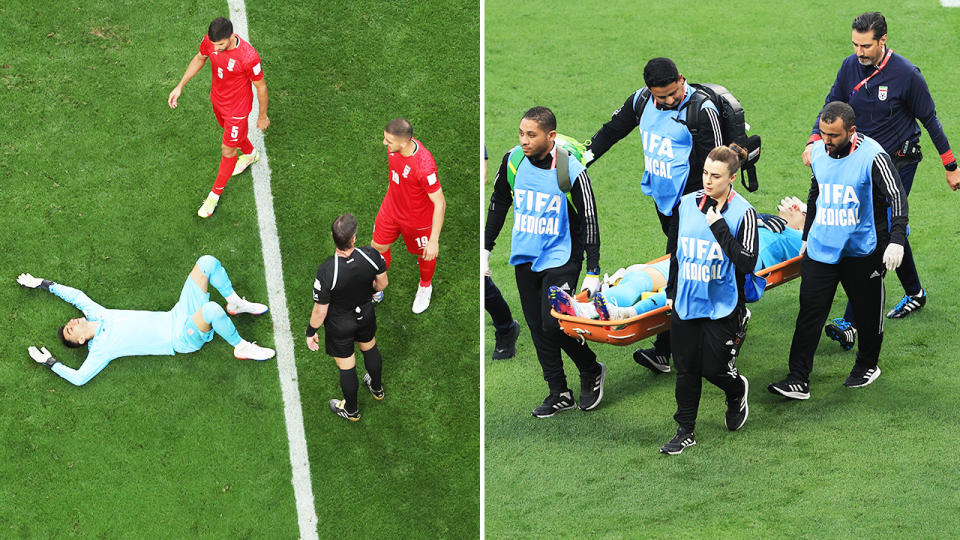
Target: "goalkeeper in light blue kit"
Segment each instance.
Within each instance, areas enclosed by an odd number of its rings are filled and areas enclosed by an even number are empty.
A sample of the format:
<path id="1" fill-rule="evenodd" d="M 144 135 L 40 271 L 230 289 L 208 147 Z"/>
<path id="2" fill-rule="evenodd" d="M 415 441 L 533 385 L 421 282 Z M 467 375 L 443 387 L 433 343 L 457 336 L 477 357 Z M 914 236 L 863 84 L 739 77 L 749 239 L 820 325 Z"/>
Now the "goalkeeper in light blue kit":
<path id="1" fill-rule="evenodd" d="M 57 361 L 46 348 L 29 347 L 28 352 L 35 362 L 47 365 L 55 373 L 77 386 L 85 384 L 107 366 L 113 359 L 125 356 L 150 355 L 171 355 L 196 351 L 213 339 L 214 331 L 234 347 L 234 356 L 239 359 L 267 360 L 275 355 L 275 351 L 243 340 L 227 314 L 249 313 L 257 315 L 267 312 L 267 306 L 247 301 L 236 294 L 224 268 L 214 256 L 204 255 L 198 259 L 183 287 L 177 304 L 168 312 L 107 309 L 93 301 L 82 291 L 27 274 L 21 274 L 17 280 L 20 285 L 31 288 L 43 288 L 70 303 L 83 312 L 84 317 L 71 320 L 57 331 L 60 339 L 67 347 L 75 348 L 87 345 L 89 354 L 79 369 L 73 369 Z M 227 312 L 217 303 L 211 301 L 207 285 L 213 285 L 227 301 Z"/>

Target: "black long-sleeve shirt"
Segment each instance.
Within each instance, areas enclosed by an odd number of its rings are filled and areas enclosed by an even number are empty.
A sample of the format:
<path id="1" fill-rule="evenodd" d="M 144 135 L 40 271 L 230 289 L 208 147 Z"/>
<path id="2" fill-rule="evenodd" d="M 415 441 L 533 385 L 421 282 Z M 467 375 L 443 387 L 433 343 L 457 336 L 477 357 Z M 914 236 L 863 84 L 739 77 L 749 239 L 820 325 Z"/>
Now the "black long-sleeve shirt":
<path id="1" fill-rule="evenodd" d="M 723 144 L 722 135 L 717 111 L 711 108 L 701 108 L 697 117 L 699 131 L 693 139 L 693 147 L 689 160 L 690 165 L 688 178 L 683 193 L 689 193 L 702 188 L 702 170 L 707 156 L 712 149 Z M 613 112 L 610 120 L 599 129 L 587 143 L 587 150 L 592 153 L 592 160 L 587 163 L 588 168 L 616 143 L 625 137 L 633 130 L 639 126 L 640 111 L 636 110 L 634 104 L 634 94 L 631 94 L 620 108 Z M 686 119 L 686 110 L 679 112 Z M 637 106 L 641 106 L 641 100 L 637 100 Z M 693 87 L 687 87 L 693 92 Z"/>
<path id="2" fill-rule="evenodd" d="M 711 231 L 726 257 L 730 259 L 734 266 L 735 270 L 739 299 L 738 303 L 743 303 L 745 299 L 744 289 L 745 275 L 754 271 L 759 252 L 759 239 L 757 231 L 757 213 L 753 207 L 747 209 L 736 237 L 733 236 L 725 219 L 719 219 L 710 226 Z M 676 287 L 679 267 L 676 252 L 671 254 L 669 275 L 666 290 L 667 298 L 675 299 Z M 674 219 L 668 232 L 668 241 L 673 245 L 677 245 L 679 230 L 679 219 Z M 705 214 L 712 205 L 710 200 L 706 202 L 701 211 Z M 698 192 L 696 199 L 698 206 L 706 195 Z M 720 210 L 721 215 L 727 209 L 728 205 L 725 201 Z"/>
<path id="3" fill-rule="evenodd" d="M 591 181 L 585 169 L 576 179 L 571 188 L 570 193 L 573 203 L 573 209 L 568 204 L 568 212 L 571 234 L 571 256 L 586 252 L 587 270 L 599 269 L 600 247 L 600 237 L 595 200 L 592 190 Z M 503 157 L 495 179 L 485 226 L 485 249 L 492 250 L 503 226 L 508 210 L 513 206 L 513 192 L 507 180 L 507 170 L 510 152 Z M 554 148 L 543 159 L 529 158 L 530 164 L 541 169 L 549 170 L 553 163 Z"/>
<path id="4" fill-rule="evenodd" d="M 890 156 L 883 151 L 875 157 L 872 167 L 872 189 L 874 221 L 878 245 L 889 242 L 905 245 L 908 219 L 908 205 L 906 193 L 902 186 L 898 172 Z M 806 242 L 808 233 L 816 218 L 816 203 L 819 193 L 819 187 L 816 177 L 811 174 L 811 186 L 807 203 L 807 211 L 802 238 Z M 828 154 L 831 158 L 842 158 L 850 153 L 851 144 L 849 143 Z M 891 207 L 891 220 L 888 234 L 887 207 Z M 862 143 L 864 134 L 856 133 L 857 145 Z"/>

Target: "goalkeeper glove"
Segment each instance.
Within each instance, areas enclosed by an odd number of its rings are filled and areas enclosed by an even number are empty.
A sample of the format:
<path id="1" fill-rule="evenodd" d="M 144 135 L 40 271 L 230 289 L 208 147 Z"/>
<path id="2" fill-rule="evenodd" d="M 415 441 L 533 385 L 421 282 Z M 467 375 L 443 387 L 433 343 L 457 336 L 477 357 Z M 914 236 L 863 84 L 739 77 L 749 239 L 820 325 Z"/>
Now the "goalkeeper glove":
<path id="1" fill-rule="evenodd" d="M 29 346 L 28 352 L 33 360 L 38 363 L 48 365 L 46 366 L 51 367 L 58 362 L 44 346 L 39 349 L 33 346 Z"/>

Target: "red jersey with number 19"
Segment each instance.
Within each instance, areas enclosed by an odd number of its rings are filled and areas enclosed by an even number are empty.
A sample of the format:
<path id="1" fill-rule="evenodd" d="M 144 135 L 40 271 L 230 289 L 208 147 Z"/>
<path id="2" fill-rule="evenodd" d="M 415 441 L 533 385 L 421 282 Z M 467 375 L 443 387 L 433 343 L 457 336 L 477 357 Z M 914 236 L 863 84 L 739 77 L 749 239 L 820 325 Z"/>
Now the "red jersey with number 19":
<path id="1" fill-rule="evenodd" d="M 214 109 L 222 115 L 237 117 L 246 117 L 252 109 L 253 94 L 250 82 L 261 80 L 263 76 L 260 58 L 257 52 L 251 45 L 234 34 L 231 39 L 237 39 L 238 47 L 221 52 L 216 52 L 209 36 L 205 35 L 199 47 L 200 54 L 208 57 L 211 63 L 212 79 L 210 97 Z"/>
<path id="2" fill-rule="evenodd" d="M 432 221 L 434 206 L 428 195 L 442 189 L 437 176 L 437 169 L 433 156 L 419 141 L 413 138 L 416 148 L 411 156 L 405 157 L 399 152 L 388 152 L 388 189 L 380 210 L 388 211 L 397 221 L 412 225 L 429 225 Z"/>

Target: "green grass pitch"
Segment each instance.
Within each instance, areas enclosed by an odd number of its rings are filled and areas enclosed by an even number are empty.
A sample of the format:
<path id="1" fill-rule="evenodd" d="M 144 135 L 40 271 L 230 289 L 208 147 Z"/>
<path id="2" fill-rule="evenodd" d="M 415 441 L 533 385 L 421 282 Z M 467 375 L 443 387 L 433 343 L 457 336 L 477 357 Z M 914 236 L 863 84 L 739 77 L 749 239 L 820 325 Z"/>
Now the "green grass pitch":
<path id="1" fill-rule="evenodd" d="M 485 362 L 485 523 L 488 538 L 571 536 L 626 538 L 663 537 L 935 537 L 956 535 L 960 501 L 952 485 L 957 461 L 956 396 L 960 388 L 955 344 L 959 281 L 955 266 L 960 240 L 955 194 L 947 188 L 936 152 L 925 131 L 921 142 L 926 156 L 918 171 L 910 198 L 911 241 L 930 303 L 915 316 L 887 323 L 878 382 L 854 391 L 841 386 L 855 355 L 822 338 L 816 357 L 809 402 L 787 402 L 768 393 L 765 385 L 783 377 L 797 309 L 798 282 L 771 291 L 756 305 L 738 365 L 751 382 L 749 420 L 741 431 L 729 434 L 723 426 L 723 393 L 705 382 L 697 429 L 698 445 L 675 457 L 660 456 L 657 449 L 674 434 L 674 374 L 654 376 L 631 360 L 632 347 L 592 346 L 608 367 L 604 402 L 593 412 L 572 411 L 544 421 L 529 417 L 547 391 L 525 326 L 515 360 Z M 960 104 L 955 46 L 960 13 L 930 1 L 864 3 L 704 1 L 680 5 L 644 2 L 559 3 L 554 9 L 490 0 L 485 3 L 485 139 L 490 152 L 491 179 L 505 151 L 517 144 L 517 125 L 526 108 L 547 105 L 558 115 L 559 132 L 584 139 L 592 135 L 642 82 L 642 67 L 651 56 L 670 56 L 690 81 L 723 83 L 742 101 L 753 133 L 762 134 L 765 152 L 758 166 L 761 191 L 745 195 L 758 209 L 770 211 L 784 195 L 806 196 L 810 175 L 799 159 L 811 126 L 843 58 L 850 53 L 850 23 L 858 13 L 879 9 L 888 19 L 889 46 L 922 68 L 949 138 L 960 142 Z M 665 245 L 651 201 L 638 190 L 643 164 L 639 136 L 631 134 L 590 168 L 601 225 L 601 265 L 605 271 L 658 257 Z M 492 257 L 494 278 L 521 319 L 512 270 L 507 264 L 509 220 Z M 888 309 L 903 295 L 895 276 L 886 278 Z M 567 376 L 578 394 L 576 369 L 567 361 Z M 486 349 L 493 347 L 492 326 L 486 322 Z M 839 316 L 846 298 L 839 294 L 832 311 Z"/>
<path id="2" fill-rule="evenodd" d="M 44 344 L 67 365 L 78 367 L 85 355 L 57 344 L 54 329 L 78 312 L 52 295 L 16 286 L 15 275 L 24 271 L 77 287 L 108 308 L 169 310 L 197 256 L 209 252 L 222 260 L 239 294 L 264 302 L 267 296 L 250 172 L 232 178 L 214 216 L 205 222 L 195 215 L 216 174 L 220 133 L 209 105 L 209 67 L 188 83 L 176 111 L 165 104 L 212 18 L 228 14 L 226 2 L 13 2 L 0 4 L 0 98 L 1 283 L 0 441 L 0 537 L 296 538 L 298 533 L 277 364 L 237 361 L 219 337 L 194 355 L 119 359 L 79 389 L 31 362 L 26 347 Z M 479 352 L 476 271 L 478 261 L 479 3 L 452 0 L 430 3 L 329 2 L 300 4 L 271 0 L 247 0 L 249 40 L 260 52 L 270 93 L 268 151 L 320 537 L 476 537 L 479 533 Z M 335 251 L 328 230 L 335 216 L 351 210 L 361 223 L 360 242 L 369 242 L 374 218 L 386 187 L 386 151 L 381 144 L 383 125 L 396 116 L 406 116 L 435 157 L 448 204 L 432 307 L 420 317 L 409 312 L 418 279 L 415 260 L 396 245 L 385 302 L 377 308 L 387 398 L 377 404 L 360 388 L 361 422 L 348 423 L 328 412 L 326 401 L 340 394 L 333 360 L 307 350 L 301 332 L 310 315 L 312 279 L 318 265 Z M 235 316 L 240 335 L 270 347 L 275 342 L 270 317 Z"/>

